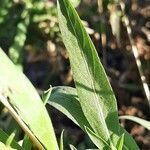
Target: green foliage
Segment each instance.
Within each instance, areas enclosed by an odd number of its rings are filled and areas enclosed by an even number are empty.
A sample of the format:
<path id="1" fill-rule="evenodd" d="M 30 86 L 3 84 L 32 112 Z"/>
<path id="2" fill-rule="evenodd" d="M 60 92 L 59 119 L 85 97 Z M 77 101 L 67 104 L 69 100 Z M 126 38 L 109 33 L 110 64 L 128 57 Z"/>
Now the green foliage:
<path id="1" fill-rule="evenodd" d="M 117 150 L 122 150 L 123 149 L 124 141 L 124 133 L 120 138 L 117 144 Z"/>
<path id="2" fill-rule="evenodd" d="M 78 150 L 72 145 L 70 145 L 70 149 L 73 150 Z"/>
<path id="3" fill-rule="evenodd" d="M 81 21 L 74 7 L 78 6 L 81 0 L 57 0 L 58 19 L 63 41 L 68 51 L 72 70 L 76 88 L 66 87 L 55 87 L 45 91 L 42 100 L 33 86 L 25 76 L 9 59 L 4 52 L 0 48 L 0 96 L 0 100 L 8 110 L 26 134 L 23 140 L 22 148 L 14 139 L 14 133 L 9 136 L 7 135 L 0 129 L 0 149 L 20 149 L 30 150 L 35 146 L 40 149 L 55 150 L 64 150 L 63 139 L 63 130 L 61 134 L 59 149 L 52 124 L 44 104 L 48 103 L 63 113 L 82 129 L 90 138 L 97 148 L 107 150 L 112 149 L 110 150 L 139 149 L 132 137 L 120 126 L 119 121 L 116 99 L 104 69 L 100 61 L 94 45 L 81 22 Z M 44 31 L 45 35 L 50 38 L 54 38 L 56 33 L 59 38 L 59 31 L 57 19 L 55 17 L 57 13 L 55 6 L 46 6 L 47 1 L 27 0 L 18 1 L 2 0 L 2 3 L 0 7 L 0 26 L 4 27 L 0 30 L 0 39 L 6 36 L 9 40 L 8 44 L 5 48 L 13 62 L 17 65 L 21 66 L 23 59 L 22 55 L 25 45 L 34 42 L 39 38 L 35 35 L 29 36 L 30 34 Z M 128 119 L 139 123 L 149 129 L 149 122 L 135 117 L 127 116 L 122 116 L 121 119 Z M 7 23 L 15 13 L 17 17 L 9 23 Z M 117 1 L 107 1 L 104 2 L 105 8 L 109 2 L 119 2 Z M 51 30 L 49 25 L 51 21 L 55 21 Z M 70 145 L 71 150 L 77 150 L 74 146 Z M 5 34 L 14 26 L 11 33 Z M 16 12 L 16 8 L 20 8 L 18 12 Z M 4 28 L 4 32 L 1 32 Z"/>
<path id="4" fill-rule="evenodd" d="M 126 115 L 128 116 L 122 116 L 118 117 L 121 119 L 125 119 L 130 120 L 137 123 L 141 125 L 147 129 L 150 130 L 150 121 L 145 120 L 138 117 L 132 116 Z"/>
<path id="5" fill-rule="evenodd" d="M 81 0 L 70 0 L 73 6 L 76 7 L 78 6 Z"/>
<path id="6" fill-rule="evenodd" d="M 26 134 L 23 140 L 22 147 L 26 150 L 31 150 L 32 148 L 32 144 L 28 136 Z"/>
<path id="7" fill-rule="evenodd" d="M 110 117 L 115 119 L 108 119 L 108 125 L 114 124 L 114 129 L 117 133 L 119 130 L 119 122 L 117 116 L 116 105 L 114 95 L 112 89 L 111 89 L 107 78 L 103 68 L 99 60 L 94 46 L 82 25 L 80 20 L 77 14 L 69 2 L 70 1 L 59 1 L 58 6 L 58 13 L 60 28 L 64 42 L 68 50 L 72 69 L 77 91 L 81 105 L 82 109 L 90 124 L 96 133 L 107 141 L 111 139 L 108 138 L 110 137 L 105 120 L 105 118 Z M 111 111 L 110 109 L 111 106 Z"/>
<path id="8" fill-rule="evenodd" d="M 8 149 L 6 150 L 11 149 L 24 150 L 19 146 L 21 145 L 17 144 L 17 142 L 12 139 L 10 144 L 8 146 L 6 142 L 8 142 L 8 140 L 10 136 L 5 133 L 1 128 L 0 130 L 0 149 L 3 150 Z"/>
<path id="9" fill-rule="evenodd" d="M 64 130 L 63 130 L 61 134 L 60 141 L 60 150 L 64 150 L 63 140 Z"/>
<path id="10" fill-rule="evenodd" d="M 9 49 L 9 55 L 11 59 L 12 59 L 15 64 L 21 66 L 22 64 L 23 59 L 22 61 L 22 59 L 23 47 L 25 43 L 27 31 L 27 28 L 29 24 L 29 14 L 28 9 L 25 8 L 22 13 L 21 15 L 21 19 L 23 19 L 18 23 L 17 28 L 17 32 L 14 38 L 14 42 L 12 46 Z"/>
<path id="11" fill-rule="evenodd" d="M 56 5 L 54 5 L 54 2 L 39 0 L 27 1 L 21 0 L 23 1 L 2 0 L 0 0 L 1 3 L 0 8 L 0 47 L 1 47 L 6 51 L 8 51 L 9 56 L 14 63 L 20 67 L 21 67 L 25 57 L 24 53 L 25 55 L 26 46 L 30 45 L 33 47 L 39 47 L 44 46 L 46 41 L 43 41 L 43 39 L 41 39 L 41 34 L 48 39 L 50 39 L 54 41 L 60 41 L 59 34 L 59 30 L 56 15 L 57 14 Z"/>
<path id="12" fill-rule="evenodd" d="M 74 79 L 80 104 L 84 114 L 86 118 L 91 126 L 94 133 L 104 141 L 110 146 L 113 150 L 116 145 L 116 143 L 111 139 L 111 135 L 114 134 L 117 136 L 120 135 L 120 129 L 117 112 L 117 107 L 115 97 L 111 88 L 105 72 L 103 68 L 102 64 L 101 64 L 94 46 L 84 28 L 78 15 L 75 10 L 71 4 L 68 0 L 58 0 L 58 16 L 60 28 L 62 35 L 63 40 L 65 45 L 68 50 L 71 65 Z M 102 141 L 100 147 L 104 149 L 105 145 Z M 132 147 L 137 148 L 136 144 L 133 142 Z"/>
<path id="13" fill-rule="evenodd" d="M 63 113 L 76 124 L 83 130 L 85 131 L 85 130 L 84 126 L 91 127 L 88 122 L 86 118 L 83 113 L 82 109 L 80 105 L 79 100 L 77 96 L 76 89 L 70 87 L 66 87 L 62 86 L 64 87 L 57 87 L 53 88 L 51 95 L 49 99 L 48 103 Z"/>
<path id="14" fill-rule="evenodd" d="M 45 90 L 42 96 L 42 98 L 44 105 L 46 104 L 51 94 L 52 89 L 51 85 L 50 87 L 46 92 Z"/>
<path id="15" fill-rule="evenodd" d="M 92 129 L 87 120 L 87 119 L 84 114 L 82 110 L 81 105 L 79 101 L 79 99 L 75 88 L 67 87 L 63 86 L 61 87 L 57 87 L 53 88 L 51 95 L 49 99 L 48 104 L 52 105 L 54 107 L 63 113 L 76 124 L 85 132 L 87 133 L 87 130 L 86 132 L 85 127 L 90 129 L 91 131 Z M 134 145 L 136 145 L 132 137 L 119 125 L 120 127 L 120 136 L 117 136 L 114 134 L 111 135 L 111 138 L 115 141 L 117 148 L 121 140 L 120 141 L 120 137 L 122 137 L 123 134 L 124 136 L 124 147 L 131 149 L 135 149 L 135 148 L 139 149 Z M 105 143 L 105 141 L 101 138 L 101 141 L 99 142 Z M 99 136 L 95 135 L 96 137 L 94 138 L 100 138 Z M 92 142 L 98 142 L 96 141 L 98 140 L 94 141 Z M 107 146 L 105 144 L 103 145 Z"/>
<path id="16" fill-rule="evenodd" d="M 9 109 L 9 105 L 13 106 L 13 110 L 17 113 L 17 117 L 21 119 L 21 120 L 27 124 L 25 124 L 32 132 L 36 140 L 36 138 L 47 148 L 51 147 L 51 149 L 58 149 L 57 147 L 57 143 L 55 137 L 52 125 L 47 112 L 42 101 L 36 91 L 32 85 L 22 72 L 16 68 L 13 64 L 4 53 L 1 49 L 0 51 L 0 57 L 1 61 L 0 66 L 1 69 L 0 74 L 1 74 L 0 79 L 0 92 L 3 96 L 7 98 L 7 102 L 3 103 L 9 110 L 10 111 L 12 109 Z M 31 138 L 31 135 L 28 136 Z M 17 81 L 21 81 L 21 83 L 19 82 Z M 11 115 L 15 115 L 14 113 Z"/>

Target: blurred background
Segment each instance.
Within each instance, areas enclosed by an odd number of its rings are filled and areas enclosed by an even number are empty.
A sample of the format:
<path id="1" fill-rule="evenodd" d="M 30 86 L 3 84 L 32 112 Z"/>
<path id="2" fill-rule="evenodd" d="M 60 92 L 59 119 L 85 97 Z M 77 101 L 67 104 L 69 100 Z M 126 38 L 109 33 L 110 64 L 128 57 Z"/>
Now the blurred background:
<path id="1" fill-rule="evenodd" d="M 92 39 L 109 78 L 117 99 L 119 115 L 133 115 L 148 120 L 150 119 L 149 106 L 142 85 L 141 79 L 132 50 L 133 44 L 136 45 L 141 63 L 140 68 L 146 78 L 146 83 L 150 85 L 150 0 L 124 0 L 123 3 L 125 7 L 123 12 L 117 0 L 97 0 L 85 0 L 81 0 L 77 8 L 78 13 L 81 18 L 86 29 Z M 23 71 L 37 89 L 40 94 L 45 90 L 49 88 L 49 85 L 56 86 L 65 85 L 74 87 L 74 84 L 67 51 L 64 46 L 61 37 L 58 25 L 57 14 L 56 0 L 0 0 L 0 46 L 8 55 L 18 68 L 23 70 Z M 48 111 L 52 119 L 56 134 L 59 138 L 62 130 L 65 129 L 65 136 L 64 138 L 66 149 L 68 149 L 67 145 L 72 144 L 80 150 L 93 147 L 92 143 L 84 133 L 66 117 L 55 109 L 51 107 L 47 106 Z M 150 133 L 143 127 L 130 121 L 121 120 L 121 123 L 134 138 L 142 150 L 146 150 L 150 149 Z M 11 117 L 2 111 L 4 107 L 0 106 L 0 127 L 4 129 L 7 133 L 11 133 L 16 127 L 19 129 L 15 139 L 19 140 L 23 136 L 23 132 L 19 128 Z M 132 36 L 127 31 L 127 24 L 125 23 L 125 19 L 129 20 L 129 26 L 132 30 Z"/>

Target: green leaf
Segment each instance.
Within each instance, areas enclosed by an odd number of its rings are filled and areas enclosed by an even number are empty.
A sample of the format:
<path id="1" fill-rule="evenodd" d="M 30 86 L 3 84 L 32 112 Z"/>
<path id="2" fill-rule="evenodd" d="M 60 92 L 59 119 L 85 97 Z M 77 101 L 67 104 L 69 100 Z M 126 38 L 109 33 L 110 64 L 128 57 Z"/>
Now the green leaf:
<path id="1" fill-rule="evenodd" d="M 98 55 L 94 46 L 89 36 L 86 32 L 77 13 L 69 1 L 70 0 L 58 0 L 58 12 L 59 24 L 62 35 L 63 40 L 66 47 L 68 49 L 70 61 L 74 79 L 82 109 L 86 117 L 92 128 L 97 135 L 102 137 L 106 141 L 110 141 L 110 132 L 117 134 L 119 134 L 119 125 L 116 100 L 114 94 L 110 85 L 103 67 L 99 59 Z"/>
<path id="2" fill-rule="evenodd" d="M 8 146 L 10 146 L 15 136 L 16 132 L 17 131 L 15 131 L 11 133 L 7 139 L 6 144 Z"/>
<path id="3" fill-rule="evenodd" d="M 123 150 L 124 140 L 124 138 L 125 134 L 123 134 L 118 141 L 117 146 L 117 150 Z"/>
<path id="4" fill-rule="evenodd" d="M 73 87 L 57 86 L 59 87 L 54 87 L 52 90 L 51 96 L 50 97 L 48 103 L 49 104 L 57 109 L 63 113 L 69 118 L 83 130 L 85 129 L 84 126 L 91 128 L 85 116 L 84 115 L 80 105 L 79 100 L 77 96 L 76 89 L 72 88 Z"/>
<path id="5" fill-rule="evenodd" d="M 49 149 L 54 150 L 58 149 L 58 147 L 52 124 L 45 107 L 37 92 L 33 86 L 30 82 L 21 71 L 16 68 L 16 67 L 10 60 L 2 50 L 0 48 L 0 69 L 0 99 L 3 103 L 8 109 L 15 119 L 19 119 L 15 121 L 17 121 L 28 135 L 32 140 L 37 141 L 35 142 L 40 141 L 45 148 Z"/>
<path id="6" fill-rule="evenodd" d="M 1 148 L 1 147 L 5 146 L 6 147 L 5 145 L 9 137 L 1 128 L 0 130 L 0 142 L 1 140 L 0 145 L 0 149 L 3 150 L 5 149 Z M 12 139 L 11 144 L 10 142 L 10 147 L 18 150 L 23 150 L 23 148 L 21 148 L 21 147 L 16 141 Z"/>
<path id="7" fill-rule="evenodd" d="M 28 136 L 26 134 L 25 137 L 24 136 L 22 147 L 26 150 L 31 150 L 32 148 L 32 144 Z"/>
<path id="8" fill-rule="evenodd" d="M 9 55 L 11 59 L 14 63 L 20 67 L 21 67 L 22 63 L 22 58 L 23 58 L 22 56 L 24 43 L 25 43 L 27 31 L 27 28 L 29 24 L 29 10 L 25 8 L 22 13 L 21 16 L 22 17 L 20 22 L 18 23 L 17 27 L 17 31 L 16 36 L 15 36 L 13 45 L 10 47 L 9 51 Z"/>
<path id="9" fill-rule="evenodd" d="M 141 125 L 147 129 L 150 130 L 150 121 L 145 120 L 138 117 L 126 115 L 127 116 L 122 116 L 118 117 L 121 119 L 125 119 L 133 121 Z"/>
<path id="10" fill-rule="evenodd" d="M 70 0 L 70 1 L 74 7 L 77 7 L 79 4 L 81 0 Z"/>
<path id="11" fill-rule="evenodd" d="M 0 142 L 0 150 L 18 150 L 10 147 L 11 146 L 6 146 L 4 143 Z"/>
<path id="12" fill-rule="evenodd" d="M 60 150 L 64 150 L 63 140 L 64 130 L 61 132 L 60 143 Z"/>
<path id="13" fill-rule="evenodd" d="M 111 148 L 108 144 L 108 142 L 103 140 L 102 138 L 98 136 L 91 130 L 87 127 L 85 127 L 86 132 L 95 145 L 100 149 L 103 147 L 104 144 L 106 146 L 102 149 L 108 150 L 111 150 Z M 102 144 L 103 142 L 103 146 Z"/>
<path id="14" fill-rule="evenodd" d="M 52 88 L 52 86 L 50 86 L 50 87 L 46 92 L 45 90 L 42 96 L 42 98 L 44 105 L 47 103 L 49 98 L 51 94 Z"/>
<path id="15" fill-rule="evenodd" d="M 69 145 L 71 150 L 77 150 L 74 146 L 70 144 L 71 145 Z"/>
<path id="16" fill-rule="evenodd" d="M 100 150 L 98 149 L 85 149 L 88 150 Z"/>
<path id="17" fill-rule="evenodd" d="M 100 150 L 98 149 L 85 149 L 88 150 Z"/>
<path id="18" fill-rule="evenodd" d="M 48 103 L 60 111 L 64 114 L 76 124 L 84 131 L 86 132 L 85 130 L 85 126 L 92 130 L 92 129 L 87 120 L 82 110 L 77 94 L 76 89 L 74 88 L 62 86 L 58 87 L 53 87 L 53 89 L 50 97 Z M 135 142 L 132 137 L 131 137 L 129 133 L 127 133 L 120 125 L 120 134 L 118 135 L 112 134 L 113 136 L 111 137 L 115 144 L 116 145 L 122 134 L 125 134 L 124 139 L 124 145 L 125 149 L 138 149 L 138 148 Z"/>

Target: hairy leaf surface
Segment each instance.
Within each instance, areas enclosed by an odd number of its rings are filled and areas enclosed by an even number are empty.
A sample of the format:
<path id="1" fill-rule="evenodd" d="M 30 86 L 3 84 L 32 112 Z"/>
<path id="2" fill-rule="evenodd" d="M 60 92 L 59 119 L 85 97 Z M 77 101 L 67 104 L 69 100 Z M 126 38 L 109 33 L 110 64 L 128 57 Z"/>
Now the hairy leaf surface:
<path id="1" fill-rule="evenodd" d="M 84 131 L 86 132 L 85 127 L 90 129 L 91 131 L 92 129 L 87 120 L 82 110 L 81 105 L 79 101 L 79 100 L 76 89 L 74 88 L 62 86 L 60 87 L 54 87 L 53 89 L 50 97 L 48 103 L 60 111 L 64 114 L 76 124 Z M 138 148 L 135 142 L 131 136 L 119 125 L 120 127 L 120 135 L 112 134 L 111 138 L 114 142 L 116 146 L 118 143 L 118 141 L 122 135 L 123 133 L 124 135 L 124 139 L 123 148 L 124 146 L 123 150 L 138 149 Z M 105 147 L 104 141 L 102 142 L 101 142 L 104 146 Z M 99 144 L 100 146 L 100 143 Z"/>
<path id="2" fill-rule="evenodd" d="M 98 57 L 98 55 L 92 42 L 85 30 L 78 15 L 73 7 L 69 1 L 70 0 L 58 0 L 58 15 L 60 28 L 62 35 L 63 40 L 65 45 L 68 50 L 74 79 L 82 109 L 89 123 L 96 134 L 100 136 L 106 141 L 110 141 L 110 132 L 114 133 L 119 134 L 119 124 L 117 112 L 117 108 L 116 101 L 105 72 L 101 63 Z"/>

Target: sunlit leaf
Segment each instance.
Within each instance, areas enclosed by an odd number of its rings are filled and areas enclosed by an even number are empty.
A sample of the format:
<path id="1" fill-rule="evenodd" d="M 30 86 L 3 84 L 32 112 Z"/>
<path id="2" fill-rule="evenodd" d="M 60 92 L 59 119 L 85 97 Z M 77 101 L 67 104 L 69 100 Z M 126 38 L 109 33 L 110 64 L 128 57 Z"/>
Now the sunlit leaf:
<path id="1" fill-rule="evenodd" d="M 31 135 L 33 139 L 39 141 L 47 148 L 51 148 L 51 150 L 55 150 L 59 148 L 58 147 L 55 136 L 53 128 L 50 119 L 43 103 L 38 94 L 33 86 L 30 82 L 21 71 L 17 69 L 15 65 L 11 62 L 4 52 L 0 49 L 0 61 L 1 59 L 0 66 L 1 70 L 0 71 L 0 92 L 1 98 L 5 97 L 4 98 L 3 104 L 7 104 L 5 106 L 8 108 L 9 112 L 13 112 L 12 114 L 16 116 L 17 118 L 21 120 L 20 123 L 22 123 L 27 130 L 24 131 L 29 131 L 32 133 L 28 136 L 31 138 Z"/>
<path id="2" fill-rule="evenodd" d="M 63 40 L 65 45 L 68 50 L 74 79 L 77 90 L 77 94 L 78 94 L 81 107 L 88 121 L 95 133 L 99 136 L 105 141 L 112 145 L 112 141 L 110 138 L 111 133 L 119 135 L 120 128 L 118 119 L 117 108 L 116 100 L 114 94 L 110 85 L 103 67 L 99 59 L 98 55 L 94 46 L 89 36 L 86 32 L 77 13 L 69 1 L 70 0 L 58 0 L 58 12 L 59 24 L 62 35 Z"/>
<path id="3" fill-rule="evenodd" d="M 6 145 L 9 146 L 10 146 L 15 136 L 16 131 L 15 131 L 13 132 L 9 135 L 9 136 L 6 141 Z"/>
<path id="4" fill-rule="evenodd" d="M 81 0 L 70 0 L 73 6 L 76 7 L 78 6 Z"/>
<path id="5" fill-rule="evenodd" d="M 44 91 L 44 92 L 42 96 L 42 98 L 44 105 L 46 104 L 51 94 L 52 89 L 51 85 L 50 88 L 48 90 Z"/>
<path id="6" fill-rule="evenodd" d="M 117 146 L 117 150 L 123 150 L 124 140 L 124 134 L 123 134 L 118 141 Z"/>
<path id="7" fill-rule="evenodd" d="M 74 88 L 62 86 L 60 87 L 53 87 L 53 89 L 50 97 L 48 103 L 60 111 L 64 114 L 76 124 L 84 131 L 86 132 L 85 130 L 85 126 L 92 130 L 92 129 L 87 120 L 82 110 L 77 94 L 76 89 Z M 112 134 L 111 140 L 112 139 L 114 142 L 116 146 L 118 141 L 122 135 L 123 133 L 124 135 L 124 145 L 123 145 L 125 149 L 138 149 L 135 142 L 131 136 L 120 126 L 120 135 L 118 135 Z"/>
<path id="8" fill-rule="evenodd" d="M 0 140 L 1 142 L 0 142 L 0 148 L 1 150 L 6 150 L 4 148 L 6 148 L 6 145 L 5 145 L 8 140 L 9 137 L 2 129 L 0 129 Z M 18 150 L 23 150 L 23 148 L 21 148 L 21 146 L 17 142 L 12 139 L 11 143 L 10 143 L 10 147 Z M 8 147 L 8 146 L 7 146 Z M 3 148 L 2 148 L 3 147 Z"/>
<path id="9" fill-rule="evenodd" d="M 108 149 L 108 150 L 112 148 L 110 146 L 109 148 L 108 142 L 103 140 L 102 138 L 97 136 L 94 132 L 87 127 L 85 127 L 87 133 L 90 138 L 96 146 L 97 146 L 100 150 L 102 146 L 103 147 L 104 144 L 106 146 L 102 149 Z M 102 144 L 103 142 L 103 146 Z"/>
<path id="10" fill-rule="evenodd" d="M 69 145 L 71 150 L 77 150 L 74 146 L 70 144 L 71 145 Z"/>
<path id="11" fill-rule="evenodd" d="M 77 96 L 76 89 L 69 87 L 61 86 L 59 87 L 54 87 L 53 89 L 50 97 L 48 103 L 63 113 L 69 118 L 76 124 L 82 128 L 83 131 L 85 129 L 84 126 L 91 128 L 85 116 L 84 115 L 80 105 L 79 100 Z"/>
<path id="12" fill-rule="evenodd" d="M 26 150 L 31 150 L 32 146 L 32 145 L 31 141 L 27 135 L 26 134 L 23 140 L 22 147 Z"/>
<path id="13" fill-rule="evenodd" d="M 64 150 L 63 140 L 64 130 L 61 132 L 60 143 L 60 150 Z"/>
<path id="14" fill-rule="evenodd" d="M 118 117 L 121 119 L 125 119 L 130 120 L 137 123 L 141 125 L 147 129 L 150 130 L 150 121 L 145 120 L 138 117 L 132 116 L 126 115 L 128 116 L 122 116 Z"/>

